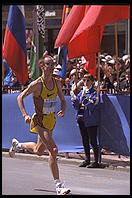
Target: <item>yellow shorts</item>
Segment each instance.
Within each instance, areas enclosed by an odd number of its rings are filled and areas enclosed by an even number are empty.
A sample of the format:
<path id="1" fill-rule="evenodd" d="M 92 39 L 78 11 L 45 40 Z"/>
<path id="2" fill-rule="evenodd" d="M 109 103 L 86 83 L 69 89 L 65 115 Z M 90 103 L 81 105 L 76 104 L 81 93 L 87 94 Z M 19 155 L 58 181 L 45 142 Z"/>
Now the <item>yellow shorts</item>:
<path id="1" fill-rule="evenodd" d="M 30 131 L 34 133 L 38 133 L 36 130 L 35 126 L 38 125 L 43 128 L 47 128 L 48 130 L 52 131 L 55 126 L 56 122 L 55 115 L 55 113 L 47 114 L 45 114 L 41 116 L 37 116 L 37 115 L 35 112 L 32 116 L 32 118 L 30 124 Z"/>

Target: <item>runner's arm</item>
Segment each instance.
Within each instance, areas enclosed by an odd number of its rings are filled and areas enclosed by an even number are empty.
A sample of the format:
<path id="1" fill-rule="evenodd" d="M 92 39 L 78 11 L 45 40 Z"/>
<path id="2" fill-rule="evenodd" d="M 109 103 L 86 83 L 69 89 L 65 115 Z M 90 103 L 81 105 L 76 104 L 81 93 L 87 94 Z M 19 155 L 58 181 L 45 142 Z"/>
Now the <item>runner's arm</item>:
<path id="1" fill-rule="evenodd" d="M 30 122 L 30 118 L 26 111 L 24 104 L 24 103 L 23 99 L 35 91 L 36 89 L 35 83 L 33 83 L 36 81 L 34 81 L 32 82 L 31 82 L 29 86 L 21 93 L 18 95 L 17 100 L 18 104 L 24 118 L 25 118 L 25 122 Z"/>
<path id="2" fill-rule="evenodd" d="M 60 99 L 61 103 L 61 109 L 57 114 L 58 116 L 63 117 L 65 113 L 66 105 L 66 101 L 63 93 L 62 90 L 61 84 L 59 80 L 56 80 L 57 89 L 58 91 L 58 95 Z"/>

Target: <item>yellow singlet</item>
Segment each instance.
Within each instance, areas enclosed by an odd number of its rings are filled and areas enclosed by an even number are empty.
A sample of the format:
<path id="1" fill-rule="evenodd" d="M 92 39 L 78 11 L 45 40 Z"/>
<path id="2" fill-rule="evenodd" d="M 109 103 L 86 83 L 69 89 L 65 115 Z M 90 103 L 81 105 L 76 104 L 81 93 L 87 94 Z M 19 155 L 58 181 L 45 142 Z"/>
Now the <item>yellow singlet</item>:
<path id="1" fill-rule="evenodd" d="M 39 133 L 36 130 L 35 126 L 38 125 L 43 128 L 46 128 L 52 131 L 54 127 L 56 122 L 55 117 L 55 108 L 56 104 L 57 88 L 56 83 L 54 78 L 52 78 L 54 84 L 54 88 L 51 90 L 48 89 L 45 84 L 42 77 L 43 76 L 39 77 L 42 83 L 42 89 L 41 93 L 39 97 L 33 97 L 34 105 L 35 109 L 35 113 L 32 116 L 31 122 L 30 125 L 30 131 L 34 133 Z"/>

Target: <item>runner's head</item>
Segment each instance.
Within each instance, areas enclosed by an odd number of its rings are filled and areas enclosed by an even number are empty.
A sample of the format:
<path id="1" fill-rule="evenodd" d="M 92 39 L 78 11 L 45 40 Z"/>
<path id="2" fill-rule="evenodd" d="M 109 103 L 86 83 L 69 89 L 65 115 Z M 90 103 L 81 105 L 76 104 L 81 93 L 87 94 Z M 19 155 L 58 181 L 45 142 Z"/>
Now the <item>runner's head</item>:
<path id="1" fill-rule="evenodd" d="M 41 69 L 45 71 L 45 70 L 49 70 L 53 72 L 54 68 L 54 62 L 52 57 L 48 55 L 44 56 L 46 57 L 41 57 L 39 60 L 39 65 Z"/>

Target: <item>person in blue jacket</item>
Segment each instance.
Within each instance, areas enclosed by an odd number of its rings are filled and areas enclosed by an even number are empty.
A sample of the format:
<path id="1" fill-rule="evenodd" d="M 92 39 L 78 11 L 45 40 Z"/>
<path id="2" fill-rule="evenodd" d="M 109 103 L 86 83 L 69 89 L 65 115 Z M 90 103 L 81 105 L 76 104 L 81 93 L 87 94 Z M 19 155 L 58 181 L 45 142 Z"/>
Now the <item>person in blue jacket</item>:
<path id="1" fill-rule="evenodd" d="M 97 130 L 99 122 L 99 102 L 97 102 L 97 92 L 94 88 L 94 77 L 90 74 L 85 74 L 83 78 L 83 81 L 84 85 L 82 89 L 77 95 L 77 89 L 73 89 L 71 93 L 71 99 L 73 107 L 77 110 L 77 122 L 79 126 L 80 132 L 82 138 L 82 142 L 84 147 L 84 150 L 86 158 L 79 166 L 82 167 L 95 168 L 99 168 L 98 157 L 98 153 L 97 134 Z M 94 154 L 94 162 L 92 163 L 90 163 L 90 144 L 91 144 Z"/>

